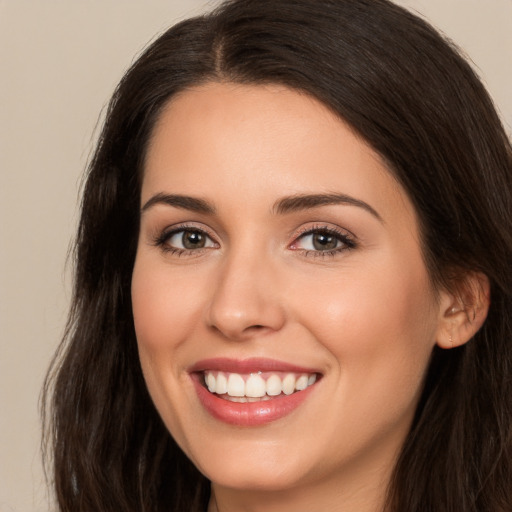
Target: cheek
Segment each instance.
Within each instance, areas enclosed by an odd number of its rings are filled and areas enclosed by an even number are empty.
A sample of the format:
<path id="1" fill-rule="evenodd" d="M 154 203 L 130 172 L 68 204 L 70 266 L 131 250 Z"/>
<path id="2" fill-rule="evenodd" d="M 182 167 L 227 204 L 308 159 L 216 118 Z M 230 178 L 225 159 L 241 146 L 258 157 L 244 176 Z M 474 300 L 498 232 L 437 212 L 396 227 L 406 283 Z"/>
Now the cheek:
<path id="1" fill-rule="evenodd" d="M 190 387 L 190 383 L 180 363 L 181 354 L 186 350 L 186 339 L 197 325 L 197 306 L 198 293 L 196 287 L 189 286 L 172 273 L 162 261 L 140 250 L 134 267 L 131 290 L 134 322 L 140 361 L 147 387 L 155 406 L 167 427 L 173 434 L 178 442 L 184 439 L 183 417 L 175 414 L 177 410 L 187 410 L 183 403 L 183 387 Z"/>
<path id="2" fill-rule="evenodd" d="M 180 408 L 181 387 L 190 385 L 181 363 L 183 353 L 187 351 L 187 340 L 198 325 L 199 311 L 199 293 L 194 283 L 186 282 L 175 272 L 170 272 L 166 263 L 141 250 L 137 257 L 133 272 L 131 289 L 134 324 L 141 366 L 149 393 L 168 428 L 174 432 L 180 432 L 177 418 L 173 411 Z"/>
<path id="3" fill-rule="evenodd" d="M 135 329 L 140 351 L 157 352 L 179 347 L 185 339 L 187 334 L 197 323 L 201 292 L 197 284 L 189 281 L 183 282 L 183 278 L 177 273 L 172 273 L 160 262 L 156 262 L 143 254 L 137 258 L 133 272 L 131 292 Z"/>
<path id="4" fill-rule="evenodd" d="M 357 340 L 357 344 L 350 343 L 351 349 L 364 348 L 368 343 L 380 345 L 390 338 L 400 339 L 415 332 L 421 333 L 428 324 L 433 325 L 434 319 L 433 301 L 427 276 L 425 272 L 403 268 L 396 273 L 389 269 L 367 269 L 363 272 L 345 272 L 331 273 L 320 280 L 316 277 L 303 284 L 303 295 L 309 298 L 305 312 L 316 325 L 315 330 L 320 333 L 322 339 L 346 339 Z"/>
<path id="5" fill-rule="evenodd" d="M 335 280 L 330 278 L 329 293 L 324 293 L 322 300 L 313 300 L 308 308 L 303 310 L 303 322 L 330 354 L 333 379 L 329 381 L 329 395 L 334 397 L 323 423 L 325 438 L 335 440 L 331 450 L 337 446 L 342 454 L 344 439 L 351 439 L 352 448 L 387 446 L 386 438 L 399 439 L 392 446 L 401 443 L 412 420 L 435 339 L 435 317 L 433 313 L 429 283 L 425 273 L 401 269 L 403 274 L 388 274 L 376 269 L 371 272 L 367 266 L 367 272 L 350 277 L 346 275 Z M 308 283 L 309 295 L 313 295 L 318 283 Z"/>
<path id="6" fill-rule="evenodd" d="M 416 264 L 406 263 L 397 258 L 381 258 L 379 265 L 366 265 L 363 272 L 341 272 L 327 276 L 324 281 L 309 281 L 305 288 L 306 294 L 314 298 L 303 311 L 303 322 L 319 341 L 331 354 L 333 363 L 340 374 L 340 385 L 349 387 L 353 392 L 342 394 L 349 400 L 364 392 L 381 400 L 393 402 L 400 395 L 404 401 L 414 399 L 414 392 L 420 387 L 435 340 L 437 321 L 432 293 L 427 273 L 419 255 Z"/>

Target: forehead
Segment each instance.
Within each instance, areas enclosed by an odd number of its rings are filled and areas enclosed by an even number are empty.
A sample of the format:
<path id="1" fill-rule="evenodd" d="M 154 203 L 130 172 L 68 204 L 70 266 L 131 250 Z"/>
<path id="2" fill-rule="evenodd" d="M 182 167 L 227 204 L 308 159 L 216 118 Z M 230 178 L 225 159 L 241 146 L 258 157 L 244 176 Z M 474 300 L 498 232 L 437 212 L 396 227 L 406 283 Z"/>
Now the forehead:
<path id="1" fill-rule="evenodd" d="M 154 129 L 147 154 L 141 201 L 158 192 L 186 193 L 219 199 L 231 191 L 247 206 L 253 198 L 258 204 L 276 200 L 280 196 L 316 192 L 340 192 L 355 196 L 383 210 L 398 209 L 397 214 L 406 214 L 414 220 L 414 211 L 404 192 L 378 154 L 342 120 L 323 104 L 306 94 L 278 85 L 249 85 L 212 83 L 184 91 L 173 98 L 163 111 Z"/>

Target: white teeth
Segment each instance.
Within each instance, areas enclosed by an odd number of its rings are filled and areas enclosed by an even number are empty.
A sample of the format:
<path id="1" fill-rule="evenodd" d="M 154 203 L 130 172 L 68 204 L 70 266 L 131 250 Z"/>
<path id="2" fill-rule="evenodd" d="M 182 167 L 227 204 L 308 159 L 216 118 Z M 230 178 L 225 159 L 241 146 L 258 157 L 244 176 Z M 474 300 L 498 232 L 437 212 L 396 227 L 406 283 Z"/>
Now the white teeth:
<path id="1" fill-rule="evenodd" d="M 301 391 L 308 387 L 308 376 L 306 375 L 301 375 L 296 381 L 295 388 L 297 391 Z"/>
<path id="2" fill-rule="evenodd" d="M 270 396 L 276 396 L 282 393 L 282 385 L 281 380 L 278 375 L 272 375 L 267 379 L 266 384 L 266 393 Z"/>
<path id="3" fill-rule="evenodd" d="M 282 390 L 285 395 L 289 395 L 292 394 L 295 390 L 295 386 L 296 380 L 294 375 L 293 374 L 290 374 L 286 375 L 282 382 Z"/>
<path id="4" fill-rule="evenodd" d="M 266 393 L 266 385 L 264 379 L 260 375 L 256 374 L 251 374 L 247 380 L 245 384 L 245 396 L 250 397 L 263 397 Z"/>
<path id="5" fill-rule="evenodd" d="M 268 399 L 282 394 L 286 395 L 290 395 L 297 391 L 302 391 L 316 382 L 316 374 L 299 374 L 289 373 L 285 375 L 272 373 L 265 379 L 261 372 L 253 373 L 244 376 L 236 373 L 230 373 L 206 371 L 204 377 L 206 386 L 211 393 L 215 393 L 219 395 L 227 395 L 231 401 L 255 401 Z"/>
<path id="6" fill-rule="evenodd" d="M 270 397 L 266 395 L 262 397 L 232 397 L 228 396 L 224 398 L 227 400 L 233 402 L 243 403 L 247 403 L 271 400 L 271 397 Z"/>
<path id="7" fill-rule="evenodd" d="M 221 372 L 217 375 L 216 382 L 216 387 L 215 392 L 218 394 L 226 394 L 227 392 L 227 381 L 228 383 L 226 376 L 222 373 Z"/>
<path id="8" fill-rule="evenodd" d="M 216 380 L 213 374 L 212 375 L 211 373 L 206 375 L 206 384 L 210 392 L 216 392 Z"/>
<path id="9" fill-rule="evenodd" d="M 241 375 L 233 373 L 231 373 L 227 381 L 227 395 L 234 397 L 241 397 L 245 396 L 245 383 Z"/>

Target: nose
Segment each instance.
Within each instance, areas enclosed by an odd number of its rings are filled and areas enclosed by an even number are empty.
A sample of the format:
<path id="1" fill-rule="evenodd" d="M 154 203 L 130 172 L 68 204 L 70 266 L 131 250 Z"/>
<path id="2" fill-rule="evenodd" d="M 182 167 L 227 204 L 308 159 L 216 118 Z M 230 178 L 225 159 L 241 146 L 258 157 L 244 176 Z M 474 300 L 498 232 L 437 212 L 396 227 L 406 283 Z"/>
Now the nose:
<path id="1" fill-rule="evenodd" d="M 277 331 L 283 327 L 285 320 L 284 304 L 279 295 L 279 274 L 278 269 L 272 267 L 268 260 L 245 254 L 234 255 L 226 259 L 216 277 L 215 287 L 212 291 L 211 299 L 207 313 L 207 322 L 211 328 L 220 333 L 226 338 L 232 340 L 242 340 Z"/>

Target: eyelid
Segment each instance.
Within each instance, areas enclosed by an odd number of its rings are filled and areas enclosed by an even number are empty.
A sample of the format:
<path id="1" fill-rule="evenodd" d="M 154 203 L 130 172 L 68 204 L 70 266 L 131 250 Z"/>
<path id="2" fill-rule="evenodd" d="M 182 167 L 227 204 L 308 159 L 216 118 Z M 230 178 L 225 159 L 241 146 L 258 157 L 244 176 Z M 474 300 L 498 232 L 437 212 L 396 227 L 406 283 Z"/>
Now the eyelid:
<path id="1" fill-rule="evenodd" d="M 318 223 L 303 226 L 292 235 L 292 241 L 288 246 L 289 249 L 302 253 L 307 256 L 332 256 L 348 250 L 354 249 L 358 243 L 355 236 L 348 230 L 335 225 Z M 208 227 L 202 224 L 184 222 L 177 224 L 168 226 L 158 232 L 152 239 L 152 245 L 159 247 L 162 251 L 169 252 L 178 256 L 197 256 L 208 250 L 215 248 L 219 248 L 220 245 L 216 237 Z M 172 246 L 168 243 L 170 238 L 181 232 L 187 231 L 203 233 L 212 242 L 213 246 L 201 247 L 190 249 Z M 332 249 L 309 249 L 302 247 L 297 247 L 299 241 L 309 235 L 319 234 L 317 233 L 325 233 L 333 236 L 341 243 L 341 247 L 336 247 Z"/>
<path id="2" fill-rule="evenodd" d="M 168 226 L 156 234 L 153 239 L 153 244 L 164 251 L 173 253 L 177 255 L 182 255 L 194 253 L 194 255 L 197 255 L 205 250 L 209 250 L 215 247 L 205 247 L 194 249 L 189 249 L 170 246 L 167 242 L 174 236 L 179 233 L 188 231 L 193 232 L 200 232 L 210 239 L 217 248 L 219 244 L 209 228 L 203 225 L 200 226 L 196 224 L 184 222 L 179 224 Z"/>
<path id="3" fill-rule="evenodd" d="M 315 225 L 303 226 L 298 232 L 293 235 L 293 240 L 289 247 L 291 249 L 297 251 L 301 251 L 308 255 L 312 253 L 317 256 L 322 256 L 333 255 L 348 250 L 356 248 L 357 244 L 355 235 L 349 231 L 349 230 L 328 224 L 313 224 Z M 343 245 L 334 249 L 318 250 L 305 249 L 298 247 L 294 247 L 299 241 L 307 236 L 312 235 L 317 233 L 326 233 L 336 237 Z"/>

